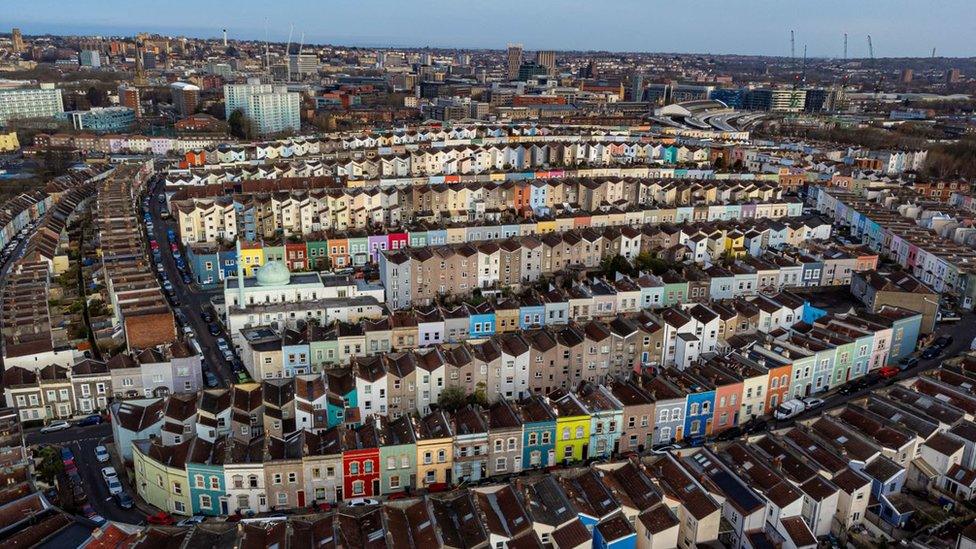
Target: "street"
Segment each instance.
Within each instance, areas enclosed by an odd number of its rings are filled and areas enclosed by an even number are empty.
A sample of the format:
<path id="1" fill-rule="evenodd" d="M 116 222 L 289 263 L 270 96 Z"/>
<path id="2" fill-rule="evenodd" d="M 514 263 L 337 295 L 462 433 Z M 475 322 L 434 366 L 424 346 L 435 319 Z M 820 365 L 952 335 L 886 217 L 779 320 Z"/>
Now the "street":
<path id="1" fill-rule="evenodd" d="M 173 219 L 165 220 L 161 217 L 162 205 L 156 198 L 162 190 L 152 185 L 153 194 L 150 195 L 149 208 L 153 223 L 153 238 L 158 242 L 164 268 L 180 302 L 178 309 L 182 311 L 194 333 L 194 337 L 201 347 L 205 361 L 204 371 L 211 371 L 218 377 L 221 386 L 229 386 L 233 377 L 230 365 L 224 359 L 216 344 L 216 337 L 209 333 L 207 325 L 199 315 L 205 310 L 214 311 L 210 306 L 210 294 L 183 283 L 167 238 L 167 230 L 172 229 L 179 235 L 177 224 Z M 232 339 L 222 333 L 221 335 L 230 343 Z M 216 321 L 220 322 L 218 315 L 214 314 Z"/>
<path id="2" fill-rule="evenodd" d="M 40 433 L 38 429 L 25 431 L 25 440 L 27 445 L 52 445 L 60 447 L 67 446 L 72 452 L 89 501 L 96 513 L 107 519 L 132 524 L 139 524 L 146 516 L 136 508 L 126 510 L 119 507 L 109 493 L 108 488 L 101 476 L 101 468 L 114 463 L 98 463 L 93 451 L 96 446 L 111 443 L 112 435 L 111 423 L 105 422 L 98 425 L 83 427 L 74 426 L 67 430 L 44 434 Z M 135 491 L 133 487 L 126 485 L 125 475 L 120 472 L 120 478 L 129 494 L 135 497 Z M 119 464 L 115 463 L 115 468 L 119 470 Z"/>

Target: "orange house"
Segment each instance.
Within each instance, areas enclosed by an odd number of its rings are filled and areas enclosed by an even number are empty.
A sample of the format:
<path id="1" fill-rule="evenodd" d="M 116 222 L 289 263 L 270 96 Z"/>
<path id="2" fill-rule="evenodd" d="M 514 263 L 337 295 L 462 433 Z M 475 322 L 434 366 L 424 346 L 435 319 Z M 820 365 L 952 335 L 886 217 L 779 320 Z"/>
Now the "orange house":
<path id="1" fill-rule="evenodd" d="M 329 238 L 328 243 L 329 257 L 333 268 L 342 268 L 350 266 L 350 261 L 348 245 L 348 239 L 344 238 Z"/>
<path id="2" fill-rule="evenodd" d="M 205 165 L 206 161 L 206 150 L 190 150 L 185 153 L 185 162 L 186 166 L 201 166 Z"/>
<path id="3" fill-rule="evenodd" d="M 769 367 L 769 373 L 766 397 L 766 410 L 772 410 L 784 401 L 789 393 L 789 386 L 792 373 L 792 364 L 787 364 L 780 366 L 773 366 Z"/>

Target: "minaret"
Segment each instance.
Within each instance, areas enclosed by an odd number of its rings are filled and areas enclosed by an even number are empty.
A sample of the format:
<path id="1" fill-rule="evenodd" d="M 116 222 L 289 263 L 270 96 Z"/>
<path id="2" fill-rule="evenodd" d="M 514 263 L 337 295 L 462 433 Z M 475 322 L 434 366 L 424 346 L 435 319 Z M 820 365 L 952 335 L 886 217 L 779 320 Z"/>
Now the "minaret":
<path id="1" fill-rule="evenodd" d="M 238 292 L 239 296 L 238 301 L 241 311 L 245 309 L 244 272 L 241 241 L 238 237 L 236 243 L 236 257 L 237 272 Z"/>
<path id="2" fill-rule="evenodd" d="M 227 41 L 227 33 L 226 29 L 224 29 L 222 30 L 223 36 L 223 46 L 226 48 L 228 44 Z"/>

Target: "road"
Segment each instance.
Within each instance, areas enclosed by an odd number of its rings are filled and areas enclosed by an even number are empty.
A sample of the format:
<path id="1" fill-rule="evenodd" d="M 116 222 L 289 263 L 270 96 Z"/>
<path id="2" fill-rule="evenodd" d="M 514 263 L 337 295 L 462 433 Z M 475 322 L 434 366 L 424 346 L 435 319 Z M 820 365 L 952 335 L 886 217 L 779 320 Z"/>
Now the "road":
<path id="1" fill-rule="evenodd" d="M 106 422 L 99 425 L 84 427 L 75 426 L 69 429 L 53 433 L 43 434 L 37 429 L 24 432 L 27 445 L 43 444 L 70 448 L 75 457 L 75 461 L 90 503 L 97 513 L 106 519 L 131 524 L 138 524 L 145 519 L 145 515 L 135 508 L 127 510 L 120 508 L 109 494 L 107 486 L 101 476 L 101 468 L 112 464 L 108 463 L 99 463 L 94 456 L 94 448 L 101 444 L 111 443 L 112 437 L 111 424 Z M 132 486 L 125 486 L 126 491 L 131 495 L 136 494 Z"/>
<path id="2" fill-rule="evenodd" d="M 824 399 L 824 405 L 815 409 L 808 411 L 788 420 L 779 421 L 770 419 L 769 429 L 777 429 L 789 426 L 796 422 L 818 416 L 825 410 L 839 406 L 867 395 L 875 390 L 891 385 L 898 381 L 917 376 L 920 372 L 937 367 L 944 360 L 954 356 L 969 349 L 974 333 L 972 326 L 976 319 L 976 313 L 964 312 L 960 321 L 937 325 L 935 332 L 936 336 L 950 336 L 954 339 L 941 357 L 930 359 L 922 359 L 913 367 L 898 373 L 893 379 L 885 380 L 879 380 L 874 384 L 849 394 L 842 394 L 835 390 L 824 397 L 820 395 L 813 395 Z M 919 349 L 916 356 L 922 351 Z"/>
<path id="3" fill-rule="evenodd" d="M 218 377 L 221 386 L 229 386 L 233 377 L 230 365 L 224 359 L 216 344 L 216 337 L 209 333 L 207 325 L 200 316 L 202 311 L 207 310 L 219 321 L 210 304 L 210 294 L 199 289 L 192 284 L 188 285 L 183 283 L 167 238 L 167 230 L 172 229 L 179 234 L 176 222 L 172 219 L 164 220 L 161 216 L 163 205 L 156 199 L 162 189 L 157 187 L 161 178 L 156 177 L 154 184 L 149 187 L 151 191 L 149 207 L 154 228 L 153 235 L 159 245 L 165 271 L 181 304 L 176 308 L 182 311 L 194 333 L 194 337 L 200 345 L 206 362 L 205 370 L 211 371 Z M 230 343 L 231 339 L 222 331 L 221 335 Z"/>

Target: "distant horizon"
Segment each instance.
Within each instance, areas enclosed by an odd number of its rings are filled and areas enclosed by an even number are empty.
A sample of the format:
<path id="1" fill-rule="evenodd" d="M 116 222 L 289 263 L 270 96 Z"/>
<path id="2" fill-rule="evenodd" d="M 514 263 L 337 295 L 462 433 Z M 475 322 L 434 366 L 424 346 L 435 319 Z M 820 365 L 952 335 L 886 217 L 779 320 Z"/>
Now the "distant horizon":
<path id="1" fill-rule="evenodd" d="M 854 12 L 846 0 L 824 0 L 802 4 L 741 0 L 732 6 L 720 0 L 691 0 L 677 7 L 654 1 L 616 0 L 611 9 L 590 2 L 539 0 L 528 4 L 515 0 L 475 3 L 458 10 L 459 0 L 359 0 L 334 0 L 326 7 L 313 0 L 282 2 L 271 9 L 256 0 L 237 0 L 233 14 L 223 2 L 170 0 L 164 13 L 157 6 L 116 0 L 82 1 L 74 4 L 78 9 L 66 12 L 60 0 L 10 0 L 4 25 L 20 28 L 25 35 L 132 36 L 140 32 L 218 40 L 224 27 L 232 40 L 286 43 L 291 25 L 295 26 L 291 41 L 298 44 L 304 32 L 306 44 L 359 48 L 503 50 L 508 42 L 524 43 L 526 51 L 588 52 L 736 56 L 790 58 L 789 30 L 796 31 L 795 56 L 800 57 L 806 44 L 809 59 L 842 59 L 844 32 L 848 32 L 848 59 L 868 59 L 867 34 L 872 35 L 876 59 L 929 58 L 934 46 L 938 58 L 976 59 L 976 50 L 970 41 L 972 21 L 976 21 L 976 2 L 950 0 L 928 3 L 906 0 L 864 0 Z"/>

